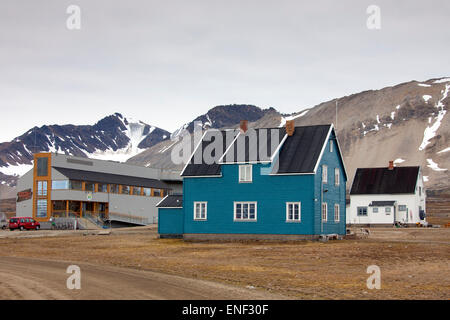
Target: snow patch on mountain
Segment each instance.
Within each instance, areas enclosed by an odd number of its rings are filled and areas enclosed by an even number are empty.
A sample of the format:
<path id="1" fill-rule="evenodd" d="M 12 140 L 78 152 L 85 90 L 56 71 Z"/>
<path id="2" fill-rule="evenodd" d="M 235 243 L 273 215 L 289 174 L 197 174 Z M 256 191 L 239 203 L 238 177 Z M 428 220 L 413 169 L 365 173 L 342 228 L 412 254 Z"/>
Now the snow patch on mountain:
<path id="1" fill-rule="evenodd" d="M 450 151 L 450 147 L 448 147 L 438 152 L 438 154 L 448 152 Z"/>
<path id="2" fill-rule="evenodd" d="M 186 134 L 188 134 L 187 129 L 189 125 L 189 123 L 186 123 L 181 126 L 181 127 L 176 130 L 170 135 L 170 138 L 172 141 L 177 140 L 178 142 L 178 138 L 183 135 Z"/>
<path id="3" fill-rule="evenodd" d="M 6 175 L 15 176 L 19 176 L 19 177 L 23 175 L 33 168 L 33 165 L 27 164 L 20 164 L 18 165 L 12 165 L 5 167 L 0 167 L 0 172 Z"/>
<path id="4" fill-rule="evenodd" d="M 424 98 L 425 102 L 429 102 L 427 101 L 429 100 L 433 97 L 429 95 L 423 95 L 423 100 Z"/>
<path id="5" fill-rule="evenodd" d="M 304 111 L 296 115 L 286 116 L 288 117 L 282 117 L 281 120 L 279 127 L 281 127 L 285 126 L 286 122 L 292 120 L 294 120 L 298 118 L 302 117 L 307 114 L 310 110 L 308 109 L 309 110 L 304 110 Z"/>
<path id="6" fill-rule="evenodd" d="M 444 117 L 446 113 L 446 110 L 444 110 L 444 106 L 443 102 L 447 97 L 450 87 L 447 83 L 444 90 L 442 90 L 442 98 L 437 102 L 436 107 L 438 110 L 438 115 L 437 115 L 435 123 L 430 126 L 427 126 L 427 127 L 424 132 L 424 137 L 422 142 L 420 146 L 419 147 L 419 151 L 421 151 L 425 149 L 428 144 L 429 144 L 431 139 L 436 136 L 436 133 L 439 128 Z M 448 78 L 449 80 L 450 82 L 450 78 Z"/>
<path id="7" fill-rule="evenodd" d="M 428 165 L 426 165 L 434 171 L 447 171 L 447 169 L 445 169 L 439 168 L 438 164 L 433 161 L 432 159 L 427 159 Z"/>
<path id="8" fill-rule="evenodd" d="M 442 78 L 444 79 L 440 79 L 433 82 L 433 83 L 438 84 L 448 82 L 450 82 L 450 78 Z"/>
<path id="9" fill-rule="evenodd" d="M 140 143 L 155 130 L 155 126 L 151 126 L 148 133 L 144 136 L 144 132 L 147 125 L 141 121 L 137 121 L 132 118 L 128 117 L 118 116 L 121 120 L 123 124 L 126 129 L 122 131 L 126 136 L 130 140 L 127 146 L 123 148 L 119 149 L 115 151 L 111 148 L 104 151 L 102 150 L 96 149 L 96 151 L 92 153 L 86 153 L 87 156 L 95 159 L 104 160 L 108 160 L 120 162 L 125 162 L 132 157 L 140 153 L 146 149 L 139 148 Z"/>

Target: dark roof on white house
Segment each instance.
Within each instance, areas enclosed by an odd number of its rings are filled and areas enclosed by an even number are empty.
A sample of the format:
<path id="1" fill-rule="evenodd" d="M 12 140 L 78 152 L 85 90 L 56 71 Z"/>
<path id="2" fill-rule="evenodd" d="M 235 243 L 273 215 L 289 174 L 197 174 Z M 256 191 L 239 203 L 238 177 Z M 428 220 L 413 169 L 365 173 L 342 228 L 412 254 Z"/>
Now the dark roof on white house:
<path id="1" fill-rule="evenodd" d="M 327 125 L 301 126 L 295 128 L 293 136 L 286 136 L 286 128 L 267 128 L 267 140 L 262 140 L 263 134 L 262 129 L 254 129 L 256 136 L 252 139 L 248 137 L 248 134 L 239 134 L 235 140 L 227 141 L 223 137 L 223 156 L 219 163 L 207 164 L 203 161 L 198 164 L 194 164 L 194 159 L 196 155 L 201 159 L 200 154 L 211 142 L 205 141 L 205 137 L 211 138 L 209 131 L 205 134 L 201 144 L 201 148 L 196 148 L 193 155 L 184 169 L 181 175 L 184 177 L 205 176 L 216 176 L 221 174 L 221 165 L 237 163 L 245 163 L 249 162 L 251 153 L 258 156 L 256 160 L 250 162 L 271 162 L 275 157 L 279 164 L 277 172 L 272 172 L 275 174 L 291 174 L 314 173 L 323 149 L 329 135 L 333 126 L 329 124 Z M 277 158 L 271 152 L 272 135 L 270 134 L 270 130 L 277 130 L 279 135 L 275 135 L 278 154 Z M 239 143 L 246 141 L 243 160 L 237 156 L 237 150 Z M 259 155 L 261 147 L 264 152 L 262 152 L 263 156 Z M 235 130 L 235 137 L 239 132 L 239 130 Z M 223 135 L 225 138 L 225 131 L 220 131 Z M 256 141 L 250 145 L 249 141 Z M 267 144 L 265 147 L 263 143 Z"/>
<path id="2" fill-rule="evenodd" d="M 138 177 L 121 175 L 105 173 L 93 171 L 78 170 L 76 169 L 57 167 L 52 167 L 66 177 L 71 180 L 94 182 L 102 183 L 117 184 L 152 188 L 171 189 L 167 184 L 159 180 L 155 179 Z"/>
<path id="3" fill-rule="evenodd" d="M 183 199 L 182 195 L 168 195 L 161 201 L 156 205 L 156 207 L 161 208 L 182 208 L 183 206 Z"/>
<path id="4" fill-rule="evenodd" d="M 350 193 L 355 195 L 360 194 L 399 194 L 414 193 L 419 172 L 420 167 L 416 166 L 410 167 L 394 167 L 391 171 L 388 167 L 378 168 L 358 168 L 356 172 Z"/>
<path id="5" fill-rule="evenodd" d="M 390 206 L 394 206 L 395 202 L 396 201 L 373 201 L 368 205 L 371 207 L 379 207 Z"/>

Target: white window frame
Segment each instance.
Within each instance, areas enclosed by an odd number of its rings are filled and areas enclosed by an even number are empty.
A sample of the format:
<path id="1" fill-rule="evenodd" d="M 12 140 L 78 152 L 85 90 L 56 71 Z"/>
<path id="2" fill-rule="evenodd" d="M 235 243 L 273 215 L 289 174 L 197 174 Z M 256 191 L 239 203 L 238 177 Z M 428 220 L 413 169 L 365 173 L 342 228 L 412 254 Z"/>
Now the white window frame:
<path id="1" fill-rule="evenodd" d="M 193 211 L 194 216 L 194 220 L 199 221 L 203 221 L 207 220 L 207 202 L 203 201 L 197 201 L 195 202 L 194 203 L 194 207 Z M 196 213 L 197 205 L 201 206 L 200 207 L 200 217 L 197 217 Z M 202 218 L 202 214 L 201 209 L 202 211 L 202 207 L 203 203 L 205 206 L 205 214 L 204 218 Z"/>
<path id="2" fill-rule="evenodd" d="M 368 207 L 366 206 L 358 206 L 357 209 L 357 216 L 362 217 L 367 217 L 368 215 Z M 359 213 L 360 209 L 365 210 L 366 214 L 364 215 L 360 215 Z"/>
<path id="3" fill-rule="evenodd" d="M 328 213 L 328 209 L 327 204 L 326 202 L 322 202 L 321 210 L 321 214 L 322 220 L 323 222 L 327 222 Z M 324 207 L 325 209 L 325 217 L 324 214 Z"/>
<path id="4" fill-rule="evenodd" d="M 251 183 L 252 181 L 252 165 L 239 165 L 239 183 Z M 242 177 L 241 172 L 242 174 L 242 170 L 244 170 L 244 179 L 240 178 Z M 247 173 L 247 169 L 249 169 L 249 172 L 247 176 Z"/>
<path id="5" fill-rule="evenodd" d="M 334 221 L 336 222 L 340 222 L 340 206 L 339 204 L 335 204 L 334 207 Z"/>
<path id="6" fill-rule="evenodd" d="M 301 222 L 301 202 L 286 202 L 286 222 Z M 293 213 L 293 217 L 291 220 L 289 217 L 289 206 L 294 206 L 293 209 L 294 209 L 297 204 L 298 208 L 298 219 L 295 219 Z"/>
<path id="7" fill-rule="evenodd" d="M 38 180 L 37 183 L 37 195 L 40 196 L 47 196 L 48 194 L 48 181 L 44 180 Z"/>
<path id="8" fill-rule="evenodd" d="M 233 214 L 234 221 L 239 222 L 253 222 L 257 221 L 257 202 L 255 201 L 235 201 L 233 205 L 234 216 Z M 250 204 L 254 204 L 255 208 L 255 218 L 253 219 L 248 218 L 246 219 L 243 218 L 243 212 L 241 212 L 241 218 L 237 218 L 236 216 L 237 212 L 236 213 L 237 205 L 240 204 L 241 206 L 241 210 L 243 210 L 243 206 L 246 205 L 248 205 L 248 217 L 250 217 Z"/>
<path id="9" fill-rule="evenodd" d="M 388 215 L 390 214 L 392 210 L 391 211 L 391 207 L 385 207 L 385 214 L 389 214 Z"/>
<path id="10" fill-rule="evenodd" d="M 328 179 L 328 172 L 327 168 L 328 169 L 327 165 L 322 165 L 322 183 L 325 183 L 326 184 L 328 180 L 327 177 Z"/>
<path id="11" fill-rule="evenodd" d="M 335 168 L 334 172 L 335 176 L 335 186 L 339 186 L 340 184 L 340 172 L 339 168 Z"/>
<path id="12" fill-rule="evenodd" d="M 372 210 L 373 213 L 379 213 L 379 208 L 377 207 L 373 207 Z"/>

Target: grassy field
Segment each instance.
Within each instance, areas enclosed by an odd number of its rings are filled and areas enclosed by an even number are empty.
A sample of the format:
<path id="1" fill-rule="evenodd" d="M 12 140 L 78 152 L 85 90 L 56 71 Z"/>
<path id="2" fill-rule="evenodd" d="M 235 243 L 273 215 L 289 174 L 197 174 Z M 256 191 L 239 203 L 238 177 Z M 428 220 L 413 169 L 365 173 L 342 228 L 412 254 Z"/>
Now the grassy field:
<path id="1" fill-rule="evenodd" d="M 109 265 L 148 270 L 194 278 L 209 280 L 278 293 L 298 299 L 450 299 L 450 229 L 417 229 L 372 229 L 369 239 L 322 242 L 271 242 L 191 243 L 180 240 L 168 240 L 158 239 L 154 229 L 149 229 L 144 232 L 114 232 L 110 235 L 50 237 L 27 239 L 9 238 L 0 240 L 0 255 L 41 258 L 73 262 L 87 262 L 100 265 Z M 368 290 L 365 282 L 369 276 L 366 272 L 368 265 L 378 265 L 381 269 L 382 286 L 380 290 Z"/>

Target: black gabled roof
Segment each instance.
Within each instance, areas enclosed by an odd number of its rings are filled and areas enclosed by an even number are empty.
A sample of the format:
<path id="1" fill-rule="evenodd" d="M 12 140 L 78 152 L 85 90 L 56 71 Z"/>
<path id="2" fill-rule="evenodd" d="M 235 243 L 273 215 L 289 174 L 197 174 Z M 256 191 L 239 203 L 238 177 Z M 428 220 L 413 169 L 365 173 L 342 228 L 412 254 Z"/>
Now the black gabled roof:
<path id="1" fill-rule="evenodd" d="M 205 163 L 205 159 L 201 156 L 201 152 L 205 150 L 211 144 L 215 141 L 216 135 L 221 134 L 222 136 L 222 155 L 224 154 L 227 148 L 232 142 L 236 136 L 239 132 L 239 130 L 217 130 L 213 129 L 207 131 L 204 135 L 199 147 L 194 150 L 194 154 L 192 155 L 190 160 L 181 175 L 185 177 L 194 176 L 213 176 L 221 174 L 220 164 L 216 163 L 210 164 Z M 197 159 L 201 159 L 201 163 L 195 163 Z M 228 142 L 226 136 L 228 131 L 229 132 L 228 137 L 229 135 Z"/>
<path id="2" fill-rule="evenodd" d="M 168 195 L 160 202 L 156 205 L 156 207 L 161 208 L 182 208 L 183 206 L 183 196 L 181 195 Z"/>
<path id="3" fill-rule="evenodd" d="M 279 150 L 277 160 L 279 165 L 278 171 L 273 174 L 286 174 L 313 173 L 322 151 L 332 125 L 327 125 L 319 125 L 295 127 L 294 135 L 286 137 L 286 128 L 278 128 L 254 129 L 256 133 L 256 143 L 252 144 L 248 143 L 250 139 L 247 134 L 241 134 L 234 140 L 225 138 L 225 131 L 221 131 L 223 136 L 223 150 L 224 156 L 219 163 L 207 164 L 203 162 L 199 164 L 194 164 L 195 156 L 205 149 L 213 140 L 209 141 L 209 131 L 206 133 L 201 143 L 201 148 L 197 149 L 182 173 L 183 177 L 206 176 L 221 175 L 221 164 L 229 164 L 253 161 L 259 162 L 271 160 L 272 152 L 272 136 L 269 132 L 272 130 L 278 130 L 278 135 L 273 136 L 278 140 L 274 144 L 278 146 Z M 239 158 L 237 155 L 238 144 L 245 141 L 245 149 L 244 159 Z M 250 159 L 250 155 L 258 155 L 256 160 Z M 259 151 L 263 147 L 266 152 L 262 152 L 262 158 Z M 268 135 L 263 135 L 262 130 L 267 130 Z M 263 136 L 268 138 L 265 142 L 261 139 Z M 234 130 L 235 135 L 239 134 L 239 130 Z M 265 147 L 262 143 L 266 143 Z"/>
<path id="4" fill-rule="evenodd" d="M 248 130 L 246 134 L 240 134 L 224 156 L 222 163 L 230 164 L 254 161 L 255 162 L 263 162 L 270 161 L 272 155 L 283 139 L 286 133 L 285 127 L 281 128 L 259 128 L 251 130 Z M 238 149 L 244 148 L 244 152 L 238 153 Z M 271 147 L 273 142 L 275 148 Z M 272 141 L 273 138 L 276 141 Z"/>
<path id="5" fill-rule="evenodd" d="M 382 168 L 358 168 L 355 175 L 350 194 L 391 194 L 414 193 L 420 168 L 419 166 L 409 167 L 396 167 L 392 170 L 390 170 L 386 167 Z"/>
<path id="6" fill-rule="evenodd" d="M 73 180 L 95 182 L 102 183 L 119 184 L 133 186 L 148 187 L 166 189 L 171 189 L 167 184 L 161 181 L 156 179 L 137 177 L 121 175 L 105 173 L 90 171 L 80 170 L 68 168 L 58 167 L 52 167 L 56 170 L 69 179 Z"/>
<path id="7" fill-rule="evenodd" d="M 278 174 L 295 173 L 309 173 L 314 172 L 315 166 L 319 158 L 330 129 L 331 125 L 317 125 L 313 126 L 309 126 L 295 127 L 294 135 L 288 137 L 281 148 L 279 155 L 279 163 Z"/>

